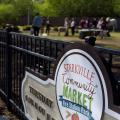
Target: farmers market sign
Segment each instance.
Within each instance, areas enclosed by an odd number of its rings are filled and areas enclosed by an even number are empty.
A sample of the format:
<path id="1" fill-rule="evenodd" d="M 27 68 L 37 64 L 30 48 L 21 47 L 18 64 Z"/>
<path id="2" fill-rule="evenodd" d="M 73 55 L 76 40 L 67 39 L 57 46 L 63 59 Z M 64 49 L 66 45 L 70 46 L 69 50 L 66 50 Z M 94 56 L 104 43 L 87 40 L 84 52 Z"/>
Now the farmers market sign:
<path id="1" fill-rule="evenodd" d="M 24 108 L 25 116 L 30 120 L 102 120 L 110 120 L 108 119 L 115 120 L 119 120 L 120 116 L 120 112 L 119 108 L 114 105 L 113 100 L 113 95 L 109 78 L 102 62 L 98 55 L 93 48 L 87 45 L 81 44 L 73 44 L 68 47 L 65 50 L 59 57 L 56 61 L 55 67 L 54 69 L 55 73 L 50 77 L 51 76 L 46 76 L 46 77 L 29 69 L 27 69 L 24 80 L 23 79 L 21 91 L 22 91 L 22 99 Z"/>
<path id="2" fill-rule="evenodd" d="M 54 81 L 51 79 L 50 78 L 45 80 L 45 78 L 41 78 L 35 75 L 31 72 L 30 71 L 26 71 L 25 77 L 22 84 L 22 99 L 24 107 L 25 114 L 28 119 L 31 120 L 57 120 L 61 119 L 57 105 L 55 94 L 55 88 Z"/>
<path id="3" fill-rule="evenodd" d="M 91 56 L 91 55 L 87 53 L 88 52 L 78 49 L 72 49 L 65 53 L 62 58 L 61 58 L 57 67 L 55 78 L 56 82 L 56 93 L 59 110 L 63 119 L 66 120 L 70 120 L 68 119 L 75 120 L 100 120 L 102 115 L 104 103 L 104 97 L 101 83 L 101 79 L 103 79 L 102 73 L 100 71 L 96 62 Z"/>

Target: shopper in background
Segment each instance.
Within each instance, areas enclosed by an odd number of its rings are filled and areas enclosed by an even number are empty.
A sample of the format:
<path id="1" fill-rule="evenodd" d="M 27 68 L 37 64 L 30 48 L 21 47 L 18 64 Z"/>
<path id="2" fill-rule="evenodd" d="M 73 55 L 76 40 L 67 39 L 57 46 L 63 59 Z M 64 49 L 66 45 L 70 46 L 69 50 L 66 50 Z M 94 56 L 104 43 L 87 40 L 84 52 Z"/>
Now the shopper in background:
<path id="1" fill-rule="evenodd" d="M 36 13 L 36 16 L 34 17 L 32 25 L 33 29 L 33 33 L 35 36 L 39 36 L 39 32 L 42 24 L 42 19 L 39 13 Z"/>

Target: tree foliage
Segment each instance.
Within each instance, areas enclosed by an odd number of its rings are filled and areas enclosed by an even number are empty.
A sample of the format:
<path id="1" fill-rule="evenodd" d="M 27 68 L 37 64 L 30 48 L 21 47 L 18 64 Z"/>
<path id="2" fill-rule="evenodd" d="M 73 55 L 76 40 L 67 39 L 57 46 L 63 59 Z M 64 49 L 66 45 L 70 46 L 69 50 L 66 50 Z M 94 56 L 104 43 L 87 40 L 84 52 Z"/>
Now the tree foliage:
<path id="1" fill-rule="evenodd" d="M 14 9 L 13 5 L 9 4 L 5 5 L 7 4 L 0 4 L 0 23 L 2 23 L 12 19 L 13 18 L 15 18 L 15 14 L 12 13 L 14 13 Z"/>
<path id="2" fill-rule="evenodd" d="M 16 0 L 13 5 L 14 5 L 16 12 L 17 15 L 20 16 L 24 16 L 28 14 L 28 10 L 30 12 L 32 12 L 33 6 L 33 4 L 32 0 Z"/>
<path id="3" fill-rule="evenodd" d="M 48 1 L 47 1 L 42 4 L 37 3 L 39 2 L 35 2 L 34 7 L 35 8 L 33 12 L 34 13 L 36 13 L 38 10 L 42 16 L 48 16 L 52 17 L 53 16 L 57 16 L 58 15 L 56 11 L 55 11 L 51 5 L 51 3 L 50 5 Z"/>
<path id="4" fill-rule="evenodd" d="M 56 10 L 60 16 L 67 16 L 65 15 L 70 16 L 109 16 L 107 15 L 111 16 L 112 13 L 113 15 L 113 6 L 111 2 L 111 0 L 98 0 L 100 1 L 96 0 L 48 0 L 51 5 L 53 6 L 54 10 Z"/>
<path id="5" fill-rule="evenodd" d="M 0 0 L 0 21 L 3 21 L 11 19 L 18 19 L 18 20 L 23 16 L 27 16 L 29 11 L 30 16 L 32 16 L 37 12 L 41 12 L 39 13 L 43 16 L 63 16 L 61 17 L 68 16 L 82 16 L 80 17 L 87 16 L 97 17 L 104 16 L 114 16 L 120 17 L 120 0 Z"/>
<path id="6" fill-rule="evenodd" d="M 115 0 L 113 3 L 114 14 L 116 17 L 120 17 L 120 0 Z"/>

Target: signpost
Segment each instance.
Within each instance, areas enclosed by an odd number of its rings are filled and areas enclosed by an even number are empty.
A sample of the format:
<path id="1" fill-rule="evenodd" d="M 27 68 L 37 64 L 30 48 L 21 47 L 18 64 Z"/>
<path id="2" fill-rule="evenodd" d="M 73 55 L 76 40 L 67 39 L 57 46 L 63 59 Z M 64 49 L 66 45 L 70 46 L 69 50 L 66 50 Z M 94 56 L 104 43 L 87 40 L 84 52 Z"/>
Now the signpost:
<path id="1" fill-rule="evenodd" d="M 101 79 L 103 79 L 103 77 L 95 61 L 89 54 L 82 50 L 77 49 L 73 49 L 64 54 L 64 55 L 61 59 L 58 65 L 56 72 L 55 81 L 56 79 L 56 89 L 58 105 L 60 110 L 61 115 L 63 118 L 65 120 L 68 118 L 67 114 L 70 113 L 69 117 L 71 117 L 71 119 L 75 117 L 77 117 L 77 120 L 100 120 L 102 115 L 104 103 L 104 96 L 101 83 Z"/>
<path id="2" fill-rule="evenodd" d="M 44 79 L 46 78 L 39 77 L 32 73 L 28 72 L 27 71 L 24 80 L 22 84 L 22 100 L 24 105 L 25 113 L 25 114 L 29 120 L 102 120 L 110 120 L 108 119 L 115 120 L 119 120 L 120 116 L 120 114 L 112 110 L 108 105 L 113 103 L 108 100 L 109 98 L 112 102 L 112 98 L 110 98 L 112 94 L 111 87 L 108 91 L 108 86 L 110 86 L 110 81 L 104 66 L 101 60 L 97 54 L 92 47 L 90 47 L 87 45 L 82 45 L 74 44 L 69 47 L 68 47 L 60 58 L 58 58 L 55 71 L 54 80 L 53 80 L 49 78 Z"/>
<path id="3" fill-rule="evenodd" d="M 46 81 L 28 72 L 27 71 L 22 85 L 22 100 L 24 105 L 25 113 L 25 114 L 29 120 L 57 120 L 61 119 L 61 117 L 59 113 L 56 101 L 54 80 L 48 79 Z"/>

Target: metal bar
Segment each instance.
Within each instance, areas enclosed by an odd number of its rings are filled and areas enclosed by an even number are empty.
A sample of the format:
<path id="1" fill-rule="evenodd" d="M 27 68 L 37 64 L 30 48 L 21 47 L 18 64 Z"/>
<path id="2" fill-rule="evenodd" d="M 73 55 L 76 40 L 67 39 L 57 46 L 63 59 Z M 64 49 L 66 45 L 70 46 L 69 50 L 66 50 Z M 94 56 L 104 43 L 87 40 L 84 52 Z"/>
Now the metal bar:
<path id="1" fill-rule="evenodd" d="M 16 52 L 14 48 L 13 51 L 13 65 L 12 63 L 13 67 L 13 79 L 12 83 L 13 87 L 12 86 L 13 91 L 12 89 L 13 93 L 15 90 L 15 84 L 16 84 L 14 80 L 16 79 L 16 73 L 15 75 L 16 67 Z M 13 95 L 15 94 L 12 94 L 12 99 L 15 100 L 14 96 Z"/>
<path id="2" fill-rule="evenodd" d="M 16 95 L 15 97 L 16 103 L 19 103 L 19 98 L 18 99 L 17 94 L 19 96 L 19 90 L 18 92 L 19 86 L 19 51 L 17 51 L 17 58 L 16 63 L 17 61 L 16 66 L 16 72 L 15 70 L 16 74 L 16 79 L 13 80 L 16 82 L 15 85 L 15 91 L 14 91 Z"/>
<path id="3" fill-rule="evenodd" d="M 22 66 L 22 62 L 21 64 L 22 60 L 22 54 L 20 50 L 19 57 L 19 76 L 18 89 L 19 94 L 17 95 L 21 96 L 21 90 L 22 78 L 22 73 L 26 71 L 23 71 L 21 70 Z M 21 108 L 21 98 L 19 97 L 18 103 Z"/>
<path id="4" fill-rule="evenodd" d="M 39 40 L 39 53 L 41 54 L 42 53 L 41 50 L 41 40 Z"/>
<path id="5" fill-rule="evenodd" d="M 53 50 L 52 49 L 52 42 L 50 40 L 49 45 L 49 55 L 51 58 Z"/>
<path id="6" fill-rule="evenodd" d="M 97 46 L 95 46 L 96 50 L 98 50 L 98 52 L 101 51 L 105 53 L 114 54 L 115 55 L 119 55 L 120 57 L 120 50 L 116 50 L 105 48 Z"/>
<path id="7" fill-rule="evenodd" d="M 25 114 L 18 106 L 11 98 L 9 101 L 14 107 L 15 109 L 16 107 L 16 109 L 20 114 L 23 119 L 21 120 L 25 119 L 23 120 L 28 120 L 26 116 L 25 115 Z"/>
<path id="8" fill-rule="evenodd" d="M 10 46 L 10 47 L 15 49 L 26 53 L 34 56 L 39 57 L 46 60 L 53 62 L 54 62 L 56 61 L 57 60 L 48 56 L 45 56 L 41 54 L 30 51 L 22 48 L 11 45 Z"/>
<path id="9" fill-rule="evenodd" d="M 6 62 L 5 60 L 6 64 L 5 63 L 6 67 L 6 73 L 7 87 L 7 103 L 8 109 L 12 109 L 10 108 L 9 99 L 11 98 L 12 88 L 12 74 L 11 67 L 12 59 L 11 54 L 11 50 L 9 46 L 11 42 L 11 37 L 9 33 L 9 31 L 7 35 L 7 39 L 6 42 L 7 40 L 6 51 Z"/>
<path id="10" fill-rule="evenodd" d="M 0 88 L 0 94 L 1 92 L 3 96 L 4 95 L 7 99 L 7 94 L 1 89 Z"/>
<path id="11" fill-rule="evenodd" d="M 112 54 L 109 54 L 109 61 L 108 61 L 110 66 L 112 67 Z"/>
<path id="12" fill-rule="evenodd" d="M 1 45 L 8 45 L 4 42 L 0 42 Z"/>
<path id="13" fill-rule="evenodd" d="M 58 43 L 56 43 L 55 46 L 55 58 L 59 57 L 57 55 L 58 50 L 57 52 L 58 48 Z"/>

